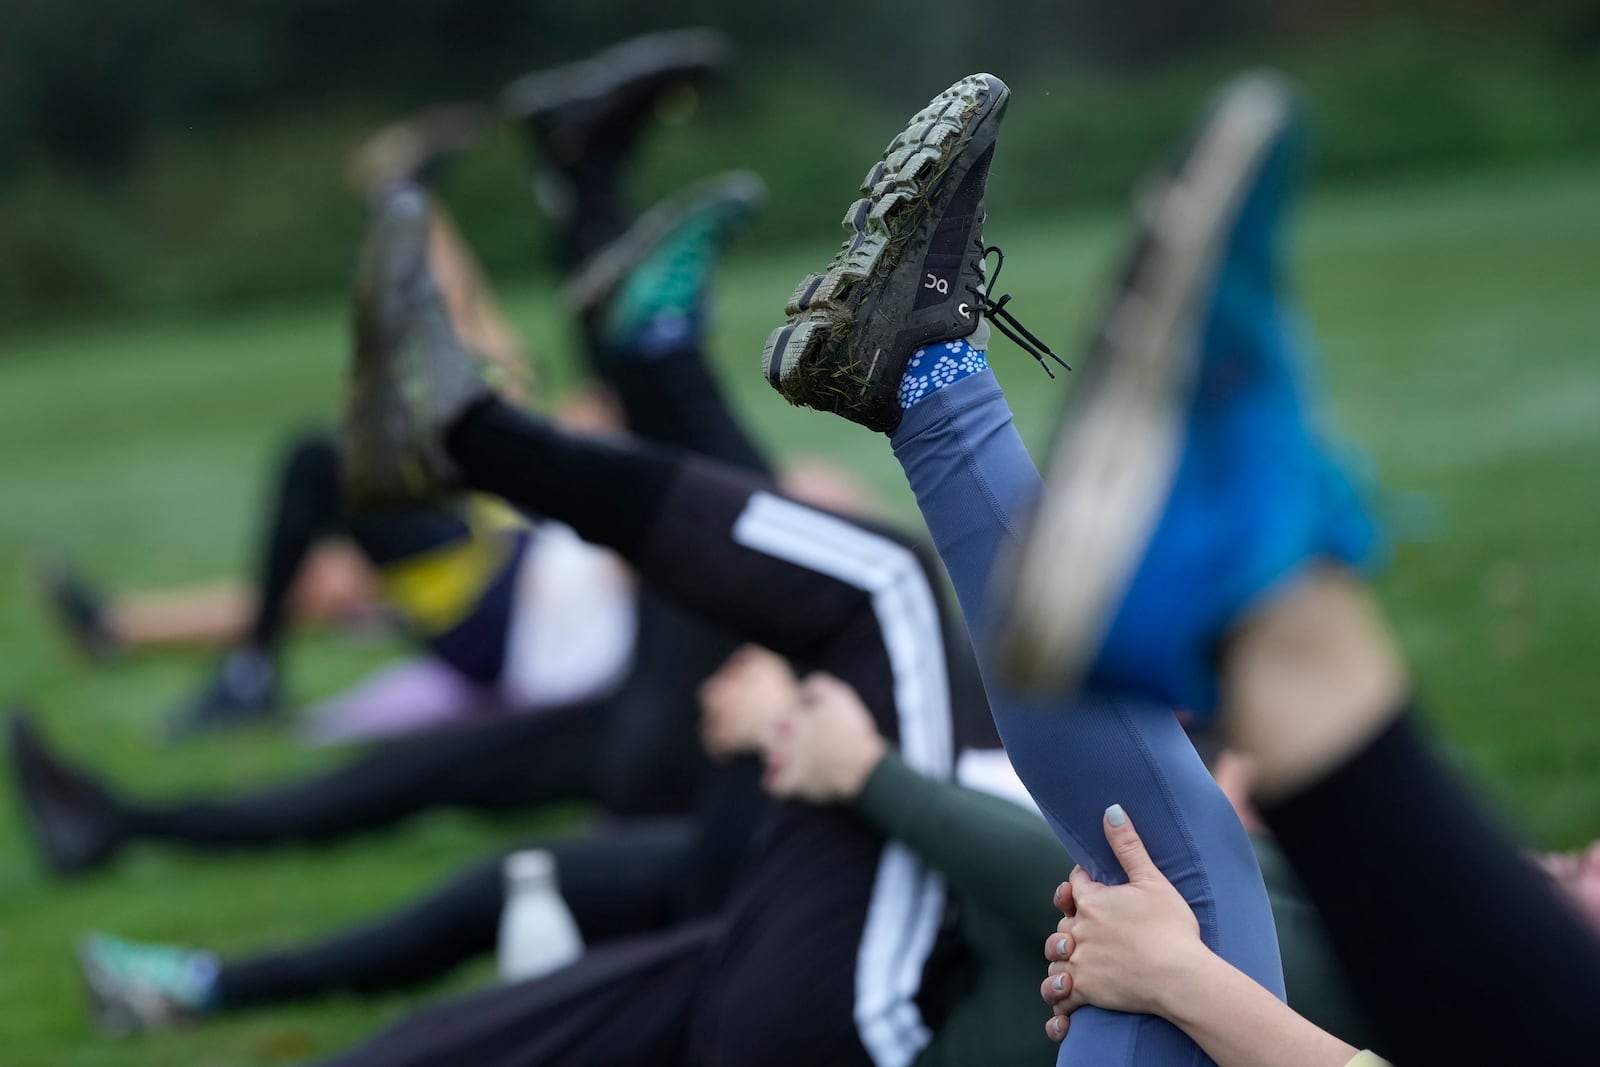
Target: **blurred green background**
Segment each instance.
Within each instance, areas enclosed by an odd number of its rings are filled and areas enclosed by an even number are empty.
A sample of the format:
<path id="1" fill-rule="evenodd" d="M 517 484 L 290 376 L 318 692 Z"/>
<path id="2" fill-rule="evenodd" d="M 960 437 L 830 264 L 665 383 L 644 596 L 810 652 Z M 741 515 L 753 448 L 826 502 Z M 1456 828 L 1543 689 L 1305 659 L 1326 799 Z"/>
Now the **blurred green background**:
<path id="1" fill-rule="evenodd" d="M 754 167 L 774 191 L 760 229 L 736 251 L 720 290 L 715 352 L 737 408 L 780 454 L 821 453 L 858 469 L 907 523 L 915 514 L 884 443 L 852 426 L 785 407 L 756 377 L 758 349 L 798 276 L 825 263 L 858 176 L 910 110 L 959 74 L 986 67 L 1008 78 L 1015 94 L 992 180 L 990 238 L 1007 247 L 1006 286 L 1030 326 L 1067 352 L 1081 339 L 1122 236 L 1128 190 L 1218 80 L 1241 65 L 1277 64 L 1300 77 L 1319 125 L 1318 166 L 1296 258 L 1339 422 L 1367 449 L 1398 544 L 1381 588 L 1440 735 L 1527 840 L 1567 848 L 1600 835 L 1600 609 L 1600 492 L 1600 11 L 1593 2 L 1158 0 L 849 5 L 827 2 L 535 5 L 496 1 L 112 0 L 98 4 L 5 0 L 0 50 L 0 699 L 28 699 L 66 750 L 150 795 L 263 783 L 342 758 L 268 730 L 163 748 L 158 719 L 204 672 L 204 658 L 147 658 L 97 672 L 76 661 L 45 623 L 20 566 L 40 546 L 64 546 L 115 585 L 160 585 L 248 569 L 274 448 L 296 428 L 335 417 L 346 331 L 342 299 L 363 217 L 342 176 L 346 151 L 375 124 L 437 99 L 488 99 L 521 70 L 578 57 L 623 33 L 698 20 L 728 29 L 743 55 L 733 82 L 652 140 L 635 174 L 639 203 L 720 166 Z M 0 1062 L 33 1065 L 282 1064 L 334 1051 L 440 991 L 253 1013 L 183 1033 L 109 1043 L 89 1032 L 69 948 L 85 928 L 245 951 L 304 937 L 405 899 L 487 849 L 584 817 L 572 810 L 492 823 L 444 813 L 340 847 L 202 860 L 155 847 L 134 851 L 112 874 L 61 886 L 40 874 L 8 790 L 0 789 Z M 444 190 L 555 387 L 571 378 L 570 332 L 554 299 L 517 140 L 509 128 L 453 172 Z M 311 636 L 292 645 L 290 682 L 297 698 L 320 698 L 394 654 L 394 646 Z M 1030 442 L 1043 443 L 1064 389 L 1000 341 L 992 354 Z M 489 980 L 483 965 L 449 985 Z"/>
<path id="2" fill-rule="evenodd" d="M 995 209 L 1070 212 L 1116 199 L 1202 92 L 1239 64 L 1276 64 L 1301 78 L 1322 119 L 1320 181 L 1346 183 L 1559 158 L 1600 147 L 1600 6 L 1592 0 L 1024 0 L 863 4 L 829 0 L 777 0 L 756 6 L 709 0 L 673 5 L 617 0 L 565 5 L 492 0 L 108 0 L 102 3 L 6 0 L 0 52 L 0 322 L 137 309 L 216 307 L 340 286 L 361 218 L 341 178 L 347 149 L 374 126 L 413 106 L 454 99 L 489 99 L 515 74 L 599 48 L 622 32 L 702 20 L 730 32 L 744 55 L 733 91 L 709 97 L 701 120 L 659 145 L 638 186 L 648 199 L 711 167 L 755 165 L 774 190 L 761 239 L 790 241 L 835 220 L 816 203 L 815 190 L 849 188 L 861 156 L 881 147 L 879 133 L 961 71 L 990 68 L 1010 80 L 1017 97 L 1006 146 L 1010 176 Z M 454 176 L 450 200 L 490 268 L 500 276 L 533 272 L 540 225 L 527 210 L 518 148 L 508 131 Z"/>

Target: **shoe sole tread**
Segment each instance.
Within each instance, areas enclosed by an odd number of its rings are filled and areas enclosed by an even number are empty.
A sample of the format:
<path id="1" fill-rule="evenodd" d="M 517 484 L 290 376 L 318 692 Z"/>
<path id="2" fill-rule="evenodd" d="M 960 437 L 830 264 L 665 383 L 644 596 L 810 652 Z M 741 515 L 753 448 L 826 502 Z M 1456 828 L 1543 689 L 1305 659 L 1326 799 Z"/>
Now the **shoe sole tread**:
<path id="1" fill-rule="evenodd" d="M 1130 265 L 1103 316 L 1086 378 L 1070 397 L 1048 469 L 1047 489 L 1020 551 L 998 578 L 1011 590 L 996 652 L 1006 681 L 1028 692 L 1056 692 L 1077 684 L 1087 672 L 1150 540 L 1176 475 L 1182 452 L 1182 414 L 1198 363 L 1197 347 L 1182 340 L 1194 329 L 1224 241 L 1250 181 L 1291 111 L 1291 100 L 1281 83 L 1254 75 L 1225 89 L 1180 163 L 1142 203 L 1140 233 Z"/>
<path id="2" fill-rule="evenodd" d="M 852 289 L 892 270 L 898 243 L 907 235 L 906 219 L 939 188 L 943 176 L 966 143 L 967 121 L 995 97 L 1003 101 L 1007 90 L 994 91 L 994 82 L 986 75 L 972 75 L 947 88 L 915 114 L 862 179 L 862 197 L 851 205 L 842 221 L 847 237 L 826 271 L 805 277 L 785 306 L 786 322 L 770 333 L 762 353 L 763 376 L 791 403 L 844 412 L 860 407 L 863 387 L 876 369 L 875 364 L 863 368 L 849 355 L 848 344 L 859 302 L 850 302 Z"/>

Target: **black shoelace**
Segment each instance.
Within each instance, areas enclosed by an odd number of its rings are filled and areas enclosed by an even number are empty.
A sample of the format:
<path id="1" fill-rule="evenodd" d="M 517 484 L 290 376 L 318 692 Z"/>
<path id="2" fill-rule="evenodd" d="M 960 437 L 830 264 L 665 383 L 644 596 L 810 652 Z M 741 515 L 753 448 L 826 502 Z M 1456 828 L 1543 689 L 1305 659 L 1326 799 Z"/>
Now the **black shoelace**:
<path id="1" fill-rule="evenodd" d="M 996 259 L 996 265 L 985 286 L 978 287 L 968 286 L 968 291 L 975 297 L 982 312 L 988 316 L 996 329 L 1036 360 L 1050 378 L 1055 379 L 1055 374 L 1046 360 L 1047 356 L 1069 372 L 1072 367 L 1026 327 L 1008 310 L 1007 305 L 1013 297 L 1009 294 L 993 300 L 986 291 L 997 284 L 1004 262 L 1003 251 L 997 246 L 987 246 L 982 249 L 980 260 L 985 265 L 991 253 Z"/>

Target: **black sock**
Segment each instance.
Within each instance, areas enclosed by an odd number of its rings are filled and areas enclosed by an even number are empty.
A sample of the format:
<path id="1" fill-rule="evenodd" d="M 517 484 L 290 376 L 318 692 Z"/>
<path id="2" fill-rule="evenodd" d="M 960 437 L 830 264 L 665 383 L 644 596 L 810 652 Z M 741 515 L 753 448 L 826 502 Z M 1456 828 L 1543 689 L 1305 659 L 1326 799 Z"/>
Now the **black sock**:
<path id="1" fill-rule="evenodd" d="M 1542 872 L 1535 869 L 1453 772 L 1440 763 L 1407 712 L 1342 767 L 1298 795 L 1263 812 L 1319 911 L 1355 994 L 1384 1039 L 1377 1051 L 1397 1063 L 1583 1062 L 1600 1049 L 1600 1016 L 1593 1003 L 1600 990 L 1600 945 Z"/>
<path id="2" fill-rule="evenodd" d="M 676 460 L 627 440 L 612 442 L 571 435 L 492 398 L 480 402 L 458 418 L 445 435 L 445 446 L 473 489 L 497 495 L 525 510 L 567 524 L 585 540 L 612 548 L 628 559 L 638 559 L 678 465 Z"/>

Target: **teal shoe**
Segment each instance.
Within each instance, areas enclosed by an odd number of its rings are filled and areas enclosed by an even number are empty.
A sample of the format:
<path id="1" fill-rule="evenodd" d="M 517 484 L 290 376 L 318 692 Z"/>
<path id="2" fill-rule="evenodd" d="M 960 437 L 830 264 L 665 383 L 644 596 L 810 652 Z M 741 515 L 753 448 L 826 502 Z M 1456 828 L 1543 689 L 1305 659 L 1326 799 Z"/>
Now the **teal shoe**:
<path id="1" fill-rule="evenodd" d="M 1309 354 L 1284 288 L 1283 223 L 1299 187 L 1306 127 L 1294 93 L 1278 78 L 1256 75 L 1238 79 L 1222 92 L 1170 168 L 1155 179 L 1142 203 L 1142 227 L 1133 253 L 1103 319 L 1091 360 L 1067 405 L 1040 506 L 1017 559 L 998 573 L 994 589 L 1004 601 L 999 653 L 1008 681 L 1035 692 L 1077 687 L 1139 695 L 1180 706 L 1204 718 L 1217 707 L 1216 655 L 1223 636 L 1243 615 L 1308 563 L 1322 558 L 1357 566 L 1374 551 L 1376 531 L 1335 459 L 1306 375 Z"/>
<path id="2" fill-rule="evenodd" d="M 590 258 L 570 279 L 563 294 L 577 317 L 598 316 L 600 338 L 610 354 L 619 358 L 660 356 L 699 345 L 706 318 L 707 296 L 714 271 L 723 250 L 766 202 L 765 186 L 753 172 L 736 171 L 706 179 L 651 209 L 621 236 Z"/>
<path id="3" fill-rule="evenodd" d="M 214 954 L 169 945 L 137 943 L 102 934 L 90 934 L 78 946 L 78 961 L 89 992 L 96 1028 L 113 1035 L 173 1028 L 192 1021 L 214 1009 L 219 965 Z"/>

